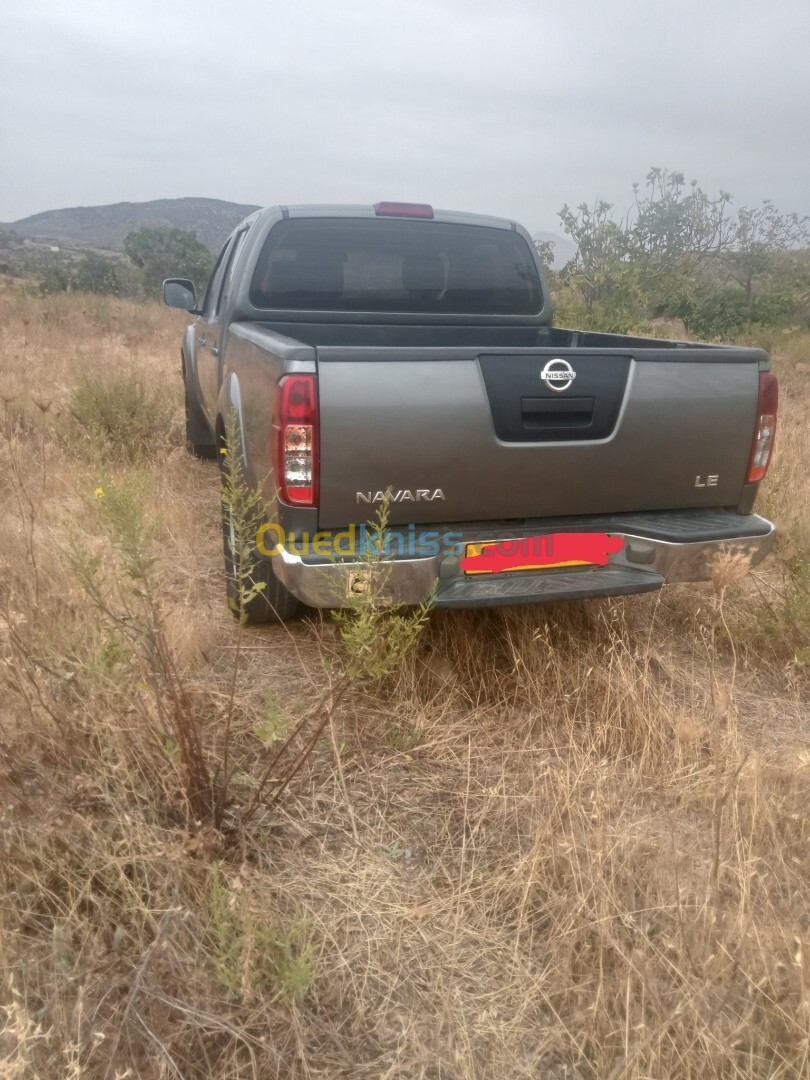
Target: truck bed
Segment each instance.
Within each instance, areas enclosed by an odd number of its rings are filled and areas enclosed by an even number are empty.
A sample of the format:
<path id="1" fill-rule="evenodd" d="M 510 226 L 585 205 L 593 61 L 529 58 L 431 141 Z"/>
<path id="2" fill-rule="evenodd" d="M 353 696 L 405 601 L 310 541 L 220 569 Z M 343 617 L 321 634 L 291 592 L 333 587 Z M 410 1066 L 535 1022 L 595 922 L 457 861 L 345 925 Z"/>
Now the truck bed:
<path id="1" fill-rule="evenodd" d="M 368 520 L 387 488 L 393 491 L 391 523 L 505 520 L 536 517 L 739 506 L 744 498 L 745 476 L 757 409 L 759 373 L 769 360 L 762 350 L 589 333 L 548 327 L 466 327 L 282 323 L 251 325 L 249 336 L 275 354 L 296 350 L 296 356 L 311 355 L 317 371 L 320 401 L 320 527 L 327 528 Z M 568 361 L 576 375 L 564 394 L 543 383 L 540 372 L 550 359 Z"/>

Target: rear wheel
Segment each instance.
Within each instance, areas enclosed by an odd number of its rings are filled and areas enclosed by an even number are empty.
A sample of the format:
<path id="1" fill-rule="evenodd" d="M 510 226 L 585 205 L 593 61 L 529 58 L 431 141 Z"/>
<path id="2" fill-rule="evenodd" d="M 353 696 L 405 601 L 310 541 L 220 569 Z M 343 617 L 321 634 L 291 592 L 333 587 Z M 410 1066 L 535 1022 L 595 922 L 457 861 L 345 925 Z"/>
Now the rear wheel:
<path id="1" fill-rule="evenodd" d="M 243 610 L 249 624 L 266 624 L 286 621 L 292 618 L 300 608 L 300 601 L 287 590 L 274 573 L 270 559 L 261 557 L 257 552 L 253 554 L 248 572 L 249 576 L 243 577 L 239 561 L 239 553 L 236 541 L 237 529 L 232 508 L 222 499 L 222 526 L 227 597 L 229 606 L 235 617 L 239 618 Z M 252 598 L 242 603 L 240 612 L 240 579 L 244 590 L 253 591 L 252 586 L 258 585 L 262 586 Z"/>

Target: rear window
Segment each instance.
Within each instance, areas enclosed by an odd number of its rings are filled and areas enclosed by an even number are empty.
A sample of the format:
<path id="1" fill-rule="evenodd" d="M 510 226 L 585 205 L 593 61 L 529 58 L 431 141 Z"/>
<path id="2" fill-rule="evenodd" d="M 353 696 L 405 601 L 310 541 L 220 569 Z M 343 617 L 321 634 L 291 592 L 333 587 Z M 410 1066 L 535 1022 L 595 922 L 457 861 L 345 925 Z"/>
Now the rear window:
<path id="1" fill-rule="evenodd" d="M 542 308 L 542 292 L 534 260 L 525 240 L 519 234 L 487 227 L 436 222 L 375 219 L 287 219 L 273 227 L 262 249 L 251 286 L 250 301 L 256 308 L 275 309 L 379 312 L 532 315 Z"/>

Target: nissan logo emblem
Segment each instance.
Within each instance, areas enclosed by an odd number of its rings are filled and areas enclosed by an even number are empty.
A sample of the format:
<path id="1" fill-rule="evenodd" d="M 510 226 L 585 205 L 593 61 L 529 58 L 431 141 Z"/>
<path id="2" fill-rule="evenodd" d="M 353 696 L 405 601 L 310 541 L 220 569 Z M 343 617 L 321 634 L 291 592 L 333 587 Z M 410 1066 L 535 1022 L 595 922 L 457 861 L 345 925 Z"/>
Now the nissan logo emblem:
<path id="1" fill-rule="evenodd" d="M 560 358 L 555 358 L 548 361 L 541 371 L 540 378 L 549 389 L 558 392 L 566 391 L 576 378 L 576 374 L 572 366 L 567 360 Z"/>

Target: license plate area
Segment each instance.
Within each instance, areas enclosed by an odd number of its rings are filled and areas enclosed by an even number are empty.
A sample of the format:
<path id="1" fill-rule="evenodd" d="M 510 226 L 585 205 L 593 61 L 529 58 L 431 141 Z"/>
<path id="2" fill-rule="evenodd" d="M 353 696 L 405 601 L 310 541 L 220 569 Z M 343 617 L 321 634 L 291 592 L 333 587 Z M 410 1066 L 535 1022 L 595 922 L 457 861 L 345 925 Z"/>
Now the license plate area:
<path id="1" fill-rule="evenodd" d="M 624 545 L 623 538 L 601 533 L 552 533 L 525 538 L 479 543 L 467 543 L 460 567 L 466 575 L 509 573 L 541 573 L 554 570 L 585 569 L 604 566 L 610 561 L 610 555 L 621 551 Z"/>

